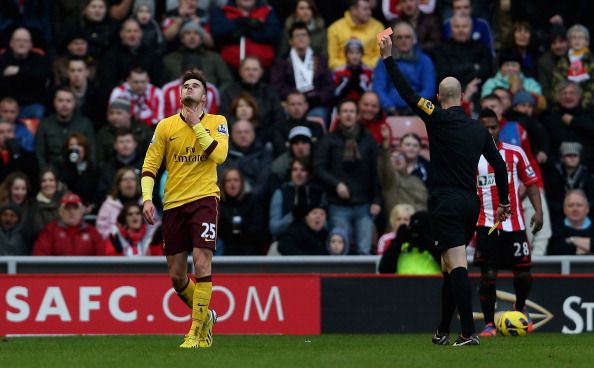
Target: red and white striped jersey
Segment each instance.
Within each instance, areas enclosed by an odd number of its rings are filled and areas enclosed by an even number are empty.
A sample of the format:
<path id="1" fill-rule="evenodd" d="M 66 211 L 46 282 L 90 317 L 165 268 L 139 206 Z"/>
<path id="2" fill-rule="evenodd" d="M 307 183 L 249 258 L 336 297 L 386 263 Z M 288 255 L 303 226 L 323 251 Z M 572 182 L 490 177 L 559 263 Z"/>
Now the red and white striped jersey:
<path id="1" fill-rule="evenodd" d="M 143 94 L 140 95 L 133 92 L 129 84 L 126 82 L 112 89 L 109 101 L 111 102 L 119 98 L 129 100 L 132 117 L 137 121 L 141 121 L 150 126 L 156 125 L 161 120 L 164 118 L 164 103 L 162 90 L 155 86 L 149 83 L 146 88 Z"/>
<path id="2" fill-rule="evenodd" d="M 525 230 L 525 224 L 523 218 L 522 204 L 518 194 L 520 182 L 527 186 L 538 183 L 538 179 L 523 149 L 517 146 L 501 142 L 500 141 L 497 147 L 507 167 L 508 177 L 509 192 L 512 215 L 506 221 L 499 225 L 498 229 L 505 231 L 521 231 Z M 494 171 L 485 158 L 481 156 L 478 166 L 477 175 L 477 187 L 478 193 L 481 203 L 481 209 L 478 220 L 477 226 L 490 227 L 494 224 L 495 213 L 499 203 L 498 194 L 495 179 Z"/>
<path id="3" fill-rule="evenodd" d="M 182 80 L 179 78 L 168 83 L 163 86 L 163 91 L 165 102 L 165 116 L 168 117 L 181 111 L 181 103 L 180 99 Z M 216 86 L 208 82 L 207 83 L 206 87 L 207 99 L 204 108 L 205 111 L 210 114 L 217 114 L 219 109 L 220 101 L 219 92 Z"/>

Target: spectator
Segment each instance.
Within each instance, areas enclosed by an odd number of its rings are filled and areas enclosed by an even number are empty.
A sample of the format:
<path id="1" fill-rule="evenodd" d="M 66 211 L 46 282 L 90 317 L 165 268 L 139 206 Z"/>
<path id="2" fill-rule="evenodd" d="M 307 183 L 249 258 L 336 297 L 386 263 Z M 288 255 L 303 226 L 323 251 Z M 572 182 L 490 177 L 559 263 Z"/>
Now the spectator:
<path id="1" fill-rule="evenodd" d="M 91 149 L 89 140 L 84 134 L 78 133 L 73 133 L 68 136 L 63 145 L 62 151 L 63 153 L 63 164 L 59 166 L 60 180 L 66 184 L 70 190 L 81 197 L 83 202 L 91 212 L 94 204 L 97 199 L 97 186 L 99 173 L 94 164 L 89 157 L 89 153 Z"/>
<path id="2" fill-rule="evenodd" d="M 400 139 L 400 150 L 404 156 L 406 163 L 406 172 L 410 175 L 417 176 L 426 185 L 429 181 L 428 173 L 429 171 L 429 161 L 420 155 L 422 144 L 420 137 L 416 133 L 410 132 L 412 133 L 407 133 Z"/>
<path id="3" fill-rule="evenodd" d="M 389 125 L 386 120 L 386 113 L 381 108 L 379 97 L 374 91 L 369 91 L 364 93 L 358 102 L 360 123 L 365 127 L 372 136 L 378 145 L 382 143 L 382 136 L 381 131 L 384 127 L 387 128 L 388 137 L 391 143 L 392 135 Z"/>
<path id="4" fill-rule="evenodd" d="M 223 88 L 232 83 L 233 79 L 227 67 L 218 53 L 208 50 L 204 43 L 205 30 L 201 27 L 193 22 L 187 22 L 181 29 L 179 33 L 181 44 L 177 50 L 167 54 L 163 60 L 167 80 L 172 80 L 178 78 L 187 69 L 189 69 L 188 64 L 196 66 L 202 73 L 208 82 L 212 83 L 218 88 Z"/>
<path id="5" fill-rule="evenodd" d="M 237 69 L 246 56 L 255 55 L 260 59 L 263 67 L 267 68 L 271 67 L 275 56 L 274 49 L 281 31 L 279 22 L 273 8 L 260 0 L 231 0 L 224 6 L 213 10 L 211 17 L 212 34 L 216 41 L 217 45 L 221 47 L 221 56 L 231 68 Z"/>
<path id="6" fill-rule="evenodd" d="M 102 167 L 114 157 L 114 143 L 116 140 L 116 134 L 119 129 L 126 129 L 131 131 L 135 138 L 140 152 L 145 152 L 151 139 L 152 133 L 151 128 L 145 124 L 132 120 L 130 110 L 130 101 L 123 99 L 116 99 L 110 103 L 107 113 L 107 123 L 98 131 L 97 138 L 97 146 L 98 166 Z"/>
<path id="7" fill-rule="evenodd" d="M 344 47 L 349 39 L 353 38 L 357 38 L 361 40 L 364 46 L 363 59 L 363 63 L 370 66 L 375 65 L 379 57 L 379 50 L 377 43 L 376 34 L 382 31 L 384 28 L 382 24 L 371 16 L 371 5 L 369 0 L 349 0 L 349 9 L 344 13 L 344 17 L 336 21 L 329 26 L 327 32 L 329 67 L 333 70 L 347 63 L 344 52 Z"/>
<path id="8" fill-rule="evenodd" d="M 490 25 L 485 19 L 472 16 L 473 12 L 471 0 L 452 0 L 451 2 L 453 13 L 454 15 L 458 14 L 471 17 L 471 39 L 484 45 L 486 49 L 490 51 L 491 55 L 495 54 L 493 42 L 493 37 Z M 452 36 L 453 30 L 451 22 L 453 17 L 452 18 L 445 20 L 442 27 L 442 39 L 448 41 Z"/>
<path id="9" fill-rule="evenodd" d="M 20 222 L 24 229 L 30 229 L 32 223 L 33 213 L 34 209 L 30 197 L 32 192 L 30 179 L 23 172 L 15 171 L 6 177 L 2 182 L 0 186 L 0 204 L 11 204 L 19 208 L 19 212 Z M 27 231 L 24 235 L 29 248 L 30 249 L 33 234 Z"/>
<path id="10" fill-rule="evenodd" d="M 130 109 L 133 119 L 149 126 L 155 125 L 164 118 L 164 98 L 162 90 L 150 83 L 149 76 L 146 70 L 139 67 L 134 67 L 129 73 L 126 82 L 114 88 L 111 93 L 109 100 L 111 102 L 117 99 L 124 99 L 130 101 Z"/>
<path id="11" fill-rule="evenodd" d="M 520 54 L 520 64 L 522 73 L 529 78 L 536 78 L 537 74 L 537 58 L 538 56 L 535 49 L 532 31 L 532 27 L 530 23 L 526 21 L 517 21 L 513 24 L 512 31 L 506 41 L 505 39 L 502 46 L 503 52 L 509 52 Z"/>
<path id="12" fill-rule="evenodd" d="M 319 205 L 322 201 L 323 192 L 321 188 L 314 184 L 310 180 L 310 171 L 308 164 L 305 160 L 296 158 L 291 162 L 290 169 L 290 180 L 282 184 L 280 188 L 275 191 L 270 202 L 270 211 L 269 228 L 271 236 L 278 236 L 288 229 L 292 223 L 305 217 L 307 209 L 314 205 Z"/>
<path id="13" fill-rule="evenodd" d="M 346 61 L 346 65 L 339 66 L 334 71 L 335 95 L 335 99 L 339 101 L 346 98 L 358 101 L 362 94 L 372 89 L 373 70 L 362 62 L 363 54 L 364 51 L 362 42 L 358 38 L 353 38 L 347 41 L 344 49 Z"/>
<path id="14" fill-rule="evenodd" d="M 400 22 L 394 26 L 394 33 L 393 37 L 394 43 L 393 59 L 398 65 L 416 93 L 425 98 L 431 98 L 435 96 L 436 90 L 436 78 L 434 66 L 430 58 L 416 47 L 417 40 L 413 28 L 408 23 Z M 412 111 L 393 86 L 383 62 L 378 62 L 374 71 L 373 90 L 380 96 L 381 106 L 389 115 L 412 115 Z"/>
<path id="15" fill-rule="evenodd" d="M 584 192 L 578 189 L 574 189 L 567 192 L 564 200 L 563 209 L 565 217 L 562 223 L 557 224 L 554 234 L 549 245 L 548 255 L 590 255 L 594 253 L 592 247 L 592 242 L 594 238 L 594 227 L 591 220 L 588 215 L 590 209 L 588 200 Z"/>
<path id="16" fill-rule="evenodd" d="M 557 63 L 553 76 L 553 88 L 557 89 L 561 82 L 568 80 L 577 83 L 580 87 L 582 91 L 582 106 L 585 108 L 591 108 L 594 104 L 594 80 L 592 75 L 594 72 L 594 58 L 589 48 L 590 38 L 590 34 L 587 28 L 578 23 L 567 30 L 567 38 L 569 42 L 569 49 L 566 55 L 562 56 Z"/>
<path id="17" fill-rule="evenodd" d="M 155 19 L 155 4 L 154 0 L 135 0 L 131 17 L 138 21 L 139 24 L 142 31 L 142 35 L 141 46 L 151 49 L 156 50 L 158 54 L 163 54 L 165 51 L 167 46 L 163 34 L 159 25 Z"/>
<path id="18" fill-rule="evenodd" d="M 325 188 L 329 204 L 329 213 L 331 228 L 340 227 L 345 229 L 350 234 L 354 233 L 357 254 L 370 254 L 371 250 L 373 222 L 372 217 L 380 214 L 381 192 L 377 169 L 378 146 L 371 136 L 357 121 L 358 108 L 354 101 L 344 100 L 337 106 L 339 122 L 337 131 L 328 134 L 318 143 L 314 159 L 315 174 Z"/>
<path id="19" fill-rule="evenodd" d="M 40 190 L 37 194 L 33 202 L 32 230 L 30 229 L 35 236 L 50 222 L 59 218 L 60 199 L 69 191 L 63 182 L 59 181 L 59 176 L 56 170 L 50 167 L 46 167 L 40 171 Z"/>
<path id="20" fill-rule="evenodd" d="M 581 163 L 581 158 L 582 144 L 575 142 L 563 142 L 560 146 L 560 160 L 556 162 L 552 161 L 546 166 L 544 171 L 545 177 L 545 185 L 547 197 L 552 219 L 555 222 L 561 220 L 563 216 L 563 201 L 567 192 L 574 189 L 580 189 L 585 193 L 589 202 L 594 202 L 594 177 L 588 172 L 588 168 Z"/>
<path id="21" fill-rule="evenodd" d="M 182 70 L 184 70 L 180 77 L 164 85 L 162 89 L 165 101 L 164 108 L 164 116 L 168 117 L 178 113 L 181 111 L 181 102 L 180 97 L 183 74 L 189 71 L 201 73 L 201 70 L 195 66 L 199 64 L 194 61 L 185 61 L 182 65 Z M 214 114 L 218 114 L 220 103 L 219 90 L 215 85 L 207 81 L 206 84 L 206 102 L 204 109 L 207 113 Z"/>
<path id="22" fill-rule="evenodd" d="M 109 0 L 109 12 L 110 16 L 119 21 L 124 20 L 129 14 L 134 0 Z"/>
<path id="23" fill-rule="evenodd" d="M 484 81 L 490 77 L 492 72 L 492 54 L 488 48 L 482 43 L 473 39 L 472 28 L 472 21 L 469 15 L 465 15 L 460 13 L 455 13 L 449 22 L 451 25 L 451 37 L 444 42 L 436 46 L 433 50 L 433 59 L 436 67 L 438 81 L 448 76 L 453 76 L 459 80 L 463 88 L 474 79 L 478 78 Z"/>
<path id="24" fill-rule="evenodd" d="M 283 36 L 281 40 L 281 45 L 278 53 L 282 56 L 287 55 L 290 47 L 289 42 L 289 31 L 292 25 L 297 22 L 302 22 L 306 24 L 310 34 L 311 46 L 315 54 L 327 57 L 328 49 L 325 22 L 318 12 L 315 0 L 297 0 L 295 4 L 294 12 L 286 19 L 284 27 Z"/>
<path id="25" fill-rule="evenodd" d="M 297 90 L 305 95 L 310 109 L 308 115 L 322 118 L 327 122 L 329 113 L 328 106 L 332 99 L 334 86 L 331 74 L 328 68 L 326 58 L 320 55 L 315 55 L 310 46 L 310 40 L 309 31 L 305 23 L 299 22 L 293 24 L 289 33 L 291 49 L 287 58 L 277 60 L 271 72 L 271 83 L 280 96 L 281 100 L 285 101 L 290 91 Z"/>
<path id="26" fill-rule="evenodd" d="M 228 116 L 228 110 L 233 100 L 242 92 L 247 92 L 253 96 L 258 102 L 260 112 L 262 133 L 261 139 L 265 141 L 269 140 L 271 129 L 279 122 L 283 121 L 285 115 L 279 100 L 278 93 L 269 85 L 262 81 L 263 73 L 262 65 L 257 57 L 246 57 L 241 63 L 239 71 L 240 81 L 234 83 L 223 89 L 221 96 L 221 114 Z"/>
<path id="27" fill-rule="evenodd" d="M 52 1 L 46 0 L 31 0 L 25 1 L 9 0 L 5 0 L 0 3 L 0 38 L 0 47 L 6 46 L 6 41 L 5 36 L 20 27 L 26 27 L 32 33 L 34 41 L 42 48 L 47 51 L 51 48 L 50 44 L 53 39 L 53 35 L 51 23 L 51 19 Z"/>
<path id="28" fill-rule="evenodd" d="M 19 256 L 30 255 L 30 249 L 27 238 L 25 234 L 29 229 L 25 228 L 21 222 L 21 215 L 19 207 L 13 204 L 9 203 L 0 206 L 0 256 Z"/>
<path id="29" fill-rule="evenodd" d="M 14 126 L 7 122 L 0 120 L 0 182 L 4 180 L 9 174 L 16 171 L 20 171 L 26 174 L 33 182 L 37 183 L 38 168 L 36 156 L 34 154 L 23 149 L 20 144 L 15 135 Z"/>
<path id="30" fill-rule="evenodd" d="M 323 121 L 312 116 L 306 116 L 309 108 L 305 95 L 297 91 L 292 91 L 287 97 L 286 104 L 287 118 L 279 122 L 273 127 L 272 136 L 272 142 L 275 156 L 278 156 L 287 150 L 287 143 L 290 139 L 290 133 L 292 129 L 298 126 L 308 127 L 310 134 L 310 143 L 314 143 L 320 139 L 324 134 L 325 126 Z"/>
<path id="31" fill-rule="evenodd" d="M 263 255 L 265 225 L 263 220 L 263 211 L 257 197 L 251 193 L 246 192 L 245 182 L 242 174 L 237 168 L 228 168 L 221 174 L 221 215 L 219 225 L 219 241 L 222 243 L 223 255 Z"/>
<path id="32" fill-rule="evenodd" d="M 245 191 L 251 193 L 260 200 L 264 199 L 266 195 L 272 159 L 272 155 L 269 149 L 265 147 L 255 140 L 255 131 L 253 125 L 249 122 L 244 120 L 236 121 L 231 129 L 231 133 L 228 156 L 226 162 L 218 167 L 218 171 L 220 175 L 226 168 L 235 168 L 240 170 L 245 180 Z"/>
<path id="33" fill-rule="evenodd" d="M 551 103 L 554 101 L 554 93 L 553 80 L 557 62 L 567 54 L 569 47 L 565 28 L 561 25 L 553 25 L 549 33 L 548 40 L 548 50 L 538 58 L 537 65 L 538 81 L 541 86 L 545 96 L 548 102 Z"/>
<path id="34" fill-rule="evenodd" d="M 63 164 L 63 146 L 69 134 L 76 132 L 82 134 L 89 140 L 90 152 L 87 152 L 91 161 L 94 161 L 94 132 L 92 123 L 75 109 L 76 105 L 76 100 L 73 91 L 65 87 L 60 87 L 55 91 L 53 102 L 55 113 L 43 119 L 40 124 L 36 135 L 35 150 L 40 167 L 44 167 L 48 165 L 59 167 Z"/>
<path id="35" fill-rule="evenodd" d="M 53 84 L 56 86 L 60 86 L 67 83 L 69 78 L 68 73 L 68 66 L 70 58 L 83 59 L 89 70 L 89 74 L 88 78 L 94 80 L 96 68 L 96 60 L 89 56 L 89 43 L 85 37 L 85 33 L 81 30 L 74 30 L 73 33 L 69 34 L 65 40 L 66 44 L 66 51 L 52 62 L 53 80 Z"/>
<path id="36" fill-rule="evenodd" d="M 389 137 L 385 133 L 384 142 L 380 145 L 379 162 L 379 168 L 378 172 L 383 193 L 385 208 L 393 208 L 399 204 L 408 204 L 417 210 L 423 210 L 427 208 L 428 192 L 426 185 L 419 177 L 408 170 L 407 160 L 402 148 L 390 153 Z M 413 136 L 409 136 L 406 141 L 406 149 L 411 156 L 415 150 L 415 146 L 419 144 Z M 425 175 L 427 167 L 422 165 Z"/>
<path id="37" fill-rule="evenodd" d="M 283 255 L 329 255 L 328 251 L 326 247 L 326 241 L 328 236 L 328 232 L 325 227 L 327 218 L 325 209 L 319 205 L 309 208 L 304 219 L 295 222 L 280 236 L 278 244 L 278 251 Z"/>
<path id="38" fill-rule="evenodd" d="M 13 127 L 16 139 L 24 150 L 31 152 L 34 150 L 35 142 L 34 134 L 29 130 L 27 126 L 22 120 L 18 118 L 20 111 L 18 102 L 13 97 L 5 97 L 0 100 L 0 121 L 4 121 L 10 123 Z"/>
<path id="39" fill-rule="evenodd" d="M 335 228 L 329 232 L 326 245 L 326 249 L 329 255 L 348 255 L 350 250 L 350 244 L 349 240 L 348 235 L 343 229 L 339 228 Z"/>
<path id="40" fill-rule="evenodd" d="M 71 57 L 67 63 L 67 79 L 66 84 L 74 93 L 76 100 L 76 107 L 79 113 L 90 119 L 93 123 L 94 127 L 98 127 L 100 122 L 104 121 L 105 113 L 105 100 L 96 85 L 91 79 L 91 71 L 85 58 L 78 57 Z"/>
<path id="41" fill-rule="evenodd" d="M 97 214 L 97 219 L 96 224 L 97 230 L 101 236 L 105 239 L 109 236 L 114 226 L 121 211 L 125 204 L 130 203 L 140 204 L 141 200 L 140 179 L 136 169 L 132 167 L 125 167 L 120 169 L 116 172 L 111 190 L 107 197 L 101 205 Z"/>
<path id="42" fill-rule="evenodd" d="M 114 179 L 116 176 L 117 171 L 125 167 L 130 167 L 136 169 L 136 174 L 140 174 L 144 158 L 138 149 L 138 143 L 131 129 L 125 128 L 116 129 L 113 145 L 113 150 L 110 159 L 103 163 L 97 188 L 97 199 L 102 202 L 108 190 L 112 188 Z"/>
<path id="43" fill-rule="evenodd" d="M 215 8 L 219 8 L 225 5 L 229 0 L 199 0 L 197 6 L 197 14 L 201 22 L 206 24 L 210 24 L 210 14 Z M 165 10 L 167 14 L 177 11 L 180 4 L 180 0 L 166 0 L 165 5 Z"/>
<path id="44" fill-rule="evenodd" d="M 389 217 L 389 231 L 384 234 L 379 238 L 376 251 L 378 255 L 382 255 L 389 246 L 392 241 L 397 235 L 399 229 L 403 226 L 408 226 L 410 222 L 410 217 L 415 213 L 415 209 L 411 205 L 402 203 L 394 206 L 390 212 Z"/>
<path id="45" fill-rule="evenodd" d="M 543 95 L 541 87 L 535 79 L 524 75 L 521 71 L 521 55 L 516 51 L 512 51 L 508 53 L 502 52 L 499 58 L 499 63 L 500 69 L 494 77 L 490 78 L 483 84 L 481 92 L 481 97 L 491 94 L 495 88 L 500 87 L 508 90 L 513 94 L 522 91 L 527 92 L 534 96 L 538 110 L 541 111 L 545 109 L 546 105 L 546 100 Z"/>
<path id="46" fill-rule="evenodd" d="M 581 157 L 584 164 L 591 170 L 594 168 L 594 150 L 592 143 L 594 140 L 594 116 L 590 110 L 582 107 L 582 90 L 576 82 L 567 80 L 558 84 L 556 90 L 557 100 L 558 102 L 551 113 L 544 117 L 543 122 L 549 133 L 551 140 L 551 152 L 558 152 L 561 142 L 577 142 L 582 144 L 583 148 Z"/>
<path id="47" fill-rule="evenodd" d="M 161 57 L 155 50 L 142 46 L 142 31 L 138 22 L 133 19 L 128 19 L 122 24 L 119 35 L 121 40 L 114 44 L 101 59 L 101 63 L 99 69 L 99 82 L 103 89 L 108 90 L 112 89 L 124 81 L 129 75 L 131 70 L 139 66 L 149 74 L 150 80 L 154 85 L 161 86 L 163 82 L 163 69 Z"/>
<path id="48" fill-rule="evenodd" d="M 539 164 L 544 164 L 548 158 L 548 153 L 550 150 L 550 141 L 547 132 L 542 124 L 534 115 L 535 102 L 533 96 L 526 92 L 522 91 L 514 94 L 512 101 L 512 109 L 505 115 L 508 120 L 519 122 L 526 131 L 531 144 L 533 157 L 534 156 Z"/>
<path id="49" fill-rule="evenodd" d="M 177 8 L 167 12 L 167 16 L 162 23 L 162 27 L 165 38 L 171 45 L 182 32 L 182 29 L 190 24 L 198 26 L 202 29 L 202 40 L 207 47 L 212 48 L 214 44 L 211 34 L 202 28 L 208 26 L 209 13 L 205 11 L 204 7 L 205 3 L 211 3 L 213 1 L 200 1 L 199 5 L 197 0 L 179 0 Z M 217 7 L 223 5 L 225 4 L 217 4 Z M 220 3 L 220 0 L 214 0 Z M 211 4 L 209 5 L 215 9 Z"/>
<path id="50" fill-rule="evenodd" d="M 33 49 L 33 45 L 30 32 L 24 28 L 17 28 L 12 34 L 10 41 L 9 47 L 5 52 L 0 55 L 0 97 L 5 97 L 10 96 L 16 99 L 20 106 L 20 116 L 28 118 L 39 119 L 43 118 L 45 112 L 46 92 L 46 87 L 51 75 L 51 71 L 49 62 L 47 58 L 43 53 Z"/>
<path id="51" fill-rule="evenodd" d="M 105 247 L 100 235 L 93 226 L 83 221 L 83 216 L 84 208 L 80 197 L 72 193 L 68 193 L 63 196 L 60 202 L 59 219 L 53 221 L 46 225 L 36 240 L 33 251 L 33 255 L 42 256 L 80 256 L 105 255 Z"/>
<path id="52" fill-rule="evenodd" d="M 290 179 L 291 163 L 294 159 L 298 159 L 304 162 L 308 165 L 312 162 L 311 158 L 312 150 L 312 134 L 310 129 L 305 126 L 295 126 L 289 131 L 288 138 L 289 149 L 274 159 L 271 166 L 270 189 L 275 190 L 280 187 L 282 183 Z"/>
<path id="53" fill-rule="evenodd" d="M 410 24 L 413 28 L 418 40 L 420 47 L 423 51 L 428 53 L 432 51 L 435 46 L 441 42 L 441 30 L 439 18 L 435 15 L 422 13 L 419 8 L 419 0 L 400 0 L 401 10 L 400 19 Z"/>
<path id="54" fill-rule="evenodd" d="M 228 116 L 229 125 L 232 126 L 235 121 L 244 120 L 251 122 L 256 130 L 257 139 L 261 138 L 263 132 L 259 132 L 260 128 L 260 114 L 257 100 L 253 96 L 246 92 L 241 92 L 231 103 Z"/>
<path id="55" fill-rule="evenodd" d="M 380 260 L 378 268 L 378 273 L 393 273 L 409 275 L 438 275 L 441 273 L 440 258 L 428 229 L 430 228 L 430 220 L 429 213 L 425 211 L 420 211 L 411 216 L 410 225 L 401 227 L 398 234 L 385 251 Z"/>
<path id="56" fill-rule="evenodd" d="M 104 55 L 114 42 L 116 38 L 118 23 L 107 14 L 107 0 L 86 0 L 82 13 L 74 15 L 68 18 L 64 24 L 59 28 L 60 38 L 59 46 L 62 48 L 66 46 L 72 34 L 82 34 L 88 43 L 88 55 L 95 60 L 97 60 Z"/>
<path id="57" fill-rule="evenodd" d="M 163 251 L 162 242 L 156 242 L 154 238 L 155 237 L 157 228 L 153 225 L 145 223 L 142 213 L 142 207 L 134 203 L 127 203 L 123 208 L 117 219 L 117 223 L 113 226 L 106 244 L 106 255 L 133 256 L 152 256 L 163 255 Z"/>

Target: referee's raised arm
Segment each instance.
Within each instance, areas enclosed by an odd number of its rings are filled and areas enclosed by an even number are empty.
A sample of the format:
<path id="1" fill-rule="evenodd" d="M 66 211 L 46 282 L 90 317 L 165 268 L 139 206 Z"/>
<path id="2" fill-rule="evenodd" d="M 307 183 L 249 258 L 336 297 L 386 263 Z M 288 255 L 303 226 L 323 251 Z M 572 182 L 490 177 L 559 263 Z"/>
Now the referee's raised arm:
<path id="1" fill-rule="evenodd" d="M 381 57 L 392 82 L 400 95 L 406 103 L 410 106 L 413 111 L 426 122 L 428 122 L 437 117 L 440 109 L 434 105 L 431 101 L 416 94 L 400 70 L 398 66 L 394 61 L 392 57 L 392 40 L 390 36 L 384 36 L 379 42 Z"/>

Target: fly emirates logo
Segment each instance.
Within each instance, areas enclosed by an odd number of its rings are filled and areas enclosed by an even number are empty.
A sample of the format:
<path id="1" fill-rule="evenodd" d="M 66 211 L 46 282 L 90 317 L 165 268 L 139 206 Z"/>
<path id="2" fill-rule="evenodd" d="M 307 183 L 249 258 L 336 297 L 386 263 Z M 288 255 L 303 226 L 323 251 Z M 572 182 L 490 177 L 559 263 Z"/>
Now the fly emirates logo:
<path id="1" fill-rule="evenodd" d="M 185 147 L 185 153 L 181 154 L 174 154 L 174 162 L 181 163 L 185 163 L 200 162 L 208 160 L 208 156 L 203 154 L 196 154 L 196 149 L 197 148 L 188 146 L 189 147 Z"/>

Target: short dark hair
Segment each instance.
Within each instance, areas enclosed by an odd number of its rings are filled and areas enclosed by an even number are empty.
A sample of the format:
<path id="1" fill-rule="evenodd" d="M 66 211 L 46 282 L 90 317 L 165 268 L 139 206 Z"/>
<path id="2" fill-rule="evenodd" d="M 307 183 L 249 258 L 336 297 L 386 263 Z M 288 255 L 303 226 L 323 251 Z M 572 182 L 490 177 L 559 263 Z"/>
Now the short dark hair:
<path id="1" fill-rule="evenodd" d="M 484 101 L 489 100 L 495 100 L 501 103 L 501 99 L 496 94 L 492 93 L 485 96 L 481 97 L 480 101 L 481 105 Z"/>
<path id="2" fill-rule="evenodd" d="M 54 98 L 56 97 L 59 92 L 65 92 L 70 93 L 76 100 L 76 96 L 73 90 L 73 89 L 66 85 L 61 85 L 63 86 L 58 86 L 58 87 L 54 89 L 54 95 L 53 93 Z"/>
<path id="3" fill-rule="evenodd" d="M 195 79 L 199 81 L 202 85 L 205 90 L 206 88 L 206 81 L 202 73 L 195 71 L 189 70 L 184 73 L 184 74 L 182 78 L 182 85 L 187 81 L 191 79 Z"/>
<path id="4" fill-rule="evenodd" d="M 137 140 L 131 128 L 121 127 L 117 129 L 116 129 L 115 133 L 114 140 L 118 138 L 119 137 L 124 136 L 131 135 L 136 142 Z"/>
<path id="5" fill-rule="evenodd" d="M 368 2 L 370 0 L 348 0 L 348 7 L 351 8 L 358 7 L 359 2 L 362 1 Z"/>
<path id="6" fill-rule="evenodd" d="M 140 66 L 135 66 L 129 70 L 128 76 L 129 76 L 133 73 L 138 74 L 147 74 L 148 76 L 148 71 L 144 68 Z"/>
<path id="7" fill-rule="evenodd" d="M 485 108 L 481 110 L 478 116 L 478 118 L 479 120 L 485 118 L 493 118 L 496 120 L 497 120 L 497 116 L 495 112 L 491 109 L 489 108 Z"/>
<path id="8" fill-rule="evenodd" d="M 358 104 L 354 99 L 346 98 L 348 99 L 344 99 L 338 102 L 337 107 L 337 111 L 340 112 L 342 105 L 346 104 L 347 103 L 352 103 L 355 105 L 357 113 L 359 110 Z"/>
<path id="9" fill-rule="evenodd" d="M 289 38 L 293 39 L 293 34 L 295 30 L 304 30 L 307 32 L 308 36 L 311 36 L 310 31 L 305 23 L 300 21 L 295 21 L 290 27 L 288 33 Z"/>
<path id="10" fill-rule="evenodd" d="M 84 63 L 87 68 L 89 67 L 89 63 L 87 59 L 84 57 L 79 56 L 75 55 L 70 55 L 67 60 L 67 64 L 74 61 L 76 62 L 80 62 Z"/>

